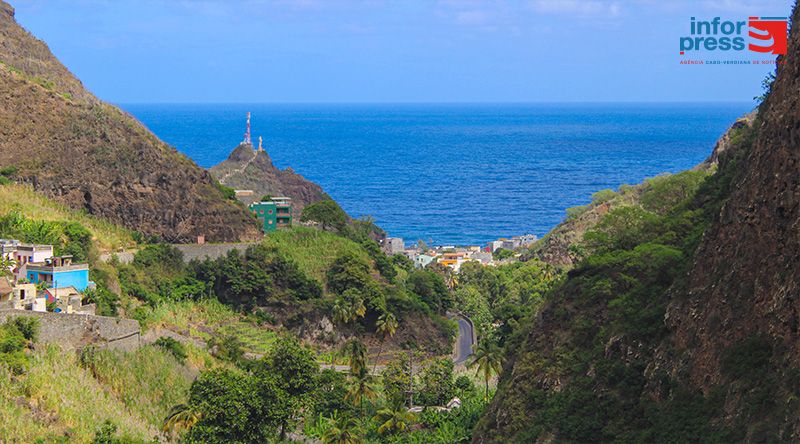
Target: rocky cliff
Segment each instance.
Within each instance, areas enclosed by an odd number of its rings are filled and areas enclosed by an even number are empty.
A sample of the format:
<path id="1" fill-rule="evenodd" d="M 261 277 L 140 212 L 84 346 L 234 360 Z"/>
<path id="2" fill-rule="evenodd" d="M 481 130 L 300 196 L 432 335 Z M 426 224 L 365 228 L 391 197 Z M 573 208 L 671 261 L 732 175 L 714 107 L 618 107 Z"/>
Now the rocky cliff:
<path id="1" fill-rule="evenodd" d="M 794 8 L 788 56 L 781 58 L 775 82 L 751 125 L 741 121 L 710 160 L 719 162 L 717 171 L 678 200 L 667 199 L 691 181 L 675 179 L 642 193 L 640 204 L 609 211 L 587 235 L 594 251 L 574 268 L 538 314 L 511 344 L 496 396 L 473 435 L 476 442 L 800 442 L 800 186 L 800 9 Z"/>
<path id="2" fill-rule="evenodd" d="M 289 168 L 282 170 L 275 167 L 266 151 L 258 151 L 250 144 L 243 143 L 236 147 L 226 160 L 210 169 L 211 174 L 223 184 L 234 189 L 251 190 L 255 193 L 250 197 L 246 197 L 242 199 L 246 204 L 256 200 L 266 195 L 292 197 L 295 214 L 299 215 L 304 207 L 309 204 L 320 200 L 329 199 L 320 186 L 306 179 Z"/>
<path id="3" fill-rule="evenodd" d="M 212 241 L 229 241 L 254 238 L 259 234 L 256 222 L 239 203 L 227 200 L 212 176 L 187 158 L 159 140 L 136 120 L 122 111 L 95 98 L 51 53 L 44 43 L 36 39 L 15 22 L 13 7 L 0 1 L 0 159 L 0 167 L 17 167 L 14 180 L 32 184 L 36 190 L 75 209 L 81 209 L 131 229 L 173 241 L 194 241 L 199 234 Z"/>

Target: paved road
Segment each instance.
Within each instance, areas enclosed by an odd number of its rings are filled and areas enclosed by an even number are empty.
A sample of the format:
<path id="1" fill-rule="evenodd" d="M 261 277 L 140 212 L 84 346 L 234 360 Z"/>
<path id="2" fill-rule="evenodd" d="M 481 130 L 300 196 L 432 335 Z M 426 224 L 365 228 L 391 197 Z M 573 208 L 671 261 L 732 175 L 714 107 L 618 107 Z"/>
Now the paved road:
<path id="1" fill-rule="evenodd" d="M 472 355 L 473 335 L 472 326 L 469 322 L 459 316 L 457 319 L 459 329 L 456 346 L 456 352 L 454 362 L 456 365 L 464 362 Z"/>

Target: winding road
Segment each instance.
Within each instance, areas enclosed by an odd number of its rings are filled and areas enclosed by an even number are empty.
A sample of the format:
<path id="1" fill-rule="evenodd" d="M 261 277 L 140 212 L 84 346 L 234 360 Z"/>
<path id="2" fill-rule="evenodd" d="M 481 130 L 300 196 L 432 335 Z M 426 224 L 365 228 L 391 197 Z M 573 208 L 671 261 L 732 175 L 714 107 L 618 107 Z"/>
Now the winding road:
<path id="1" fill-rule="evenodd" d="M 472 354 L 476 338 L 472 322 L 464 316 L 460 314 L 453 314 L 452 318 L 456 320 L 458 324 L 458 334 L 456 340 L 453 360 L 456 365 L 464 363 Z"/>

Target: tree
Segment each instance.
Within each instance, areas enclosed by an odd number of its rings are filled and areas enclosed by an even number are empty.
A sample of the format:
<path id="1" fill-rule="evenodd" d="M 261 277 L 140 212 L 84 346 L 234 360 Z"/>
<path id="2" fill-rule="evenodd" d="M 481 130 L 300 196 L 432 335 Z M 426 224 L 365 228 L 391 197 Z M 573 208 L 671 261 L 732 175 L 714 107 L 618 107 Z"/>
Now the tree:
<path id="1" fill-rule="evenodd" d="M 16 261 L 9 257 L 5 257 L 4 255 L 0 255 L 0 278 L 5 277 L 13 277 L 14 275 L 12 270 L 16 267 Z"/>
<path id="2" fill-rule="evenodd" d="M 488 341 L 483 341 L 475 348 L 473 360 L 468 365 L 469 368 L 476 367 L 476 375 L 481 375 L 485 381 L 485 399 L 488 400 L 489 381 L 493 373 L 498 375 L 502 369 L 502 356 L 500 348 Z"/>
<path id="3" fill-rule="evenodd" d="M 195 411 L 187 404 L 180 404 L 173 407 L 168 415 L 165 419 L 162 426 L 162 431 L 168 434 L 173 438 L 180 434 L 189 430 L 200 420 L 200 413 Z"/>
<path id="4" fill-rule="evenodd" d="M 333 369 L 324 369 L 318 374 L 314 392 L 312 394 L 314 401 L 314 416 L 322 415 L 329 416 L 335 412 L 347 414 L 356 413 L 352 405 L 345 401 L 345 399 L 348 389 L 346 375 Z"/>
<path id="5" fill-rule="evenodd" d="M 409 290 L 419 296 L 425 304 L 438 313 L 442 313 L 450 307 L 451 303 L 450 293 L 442 277 L 433 271 L 423 270 L 416 270 L 408 276 L 406 283 Z"/>
<path id="6" fill-rule="evenodd" d="M 364 299 L 362 293 L 355 289 L 350 288 L 346 290 L 334 300 L 334 304 L 332 310 L 334 321 L 338 323 L 347 324 L 365 316 L 367 309 L 364 303 Z"/>
<path id="7" fill-rule="evenodd" d="M 280 439 L 284 440 L 290 421 L 305 407 L 312 401 L 311 395 L 315 387 L 319 366 L 312 352 L 301 344 L 296 338 L 289 336 L 282 336 L 264 358 L 254 372 L 259 381 L 262 388 L 270 389 L 270 384 L 274 383 L 279 389 L 277 395 L 281 397 L 277 410 L 273 407 L 272 413 L 279 425 Z M 270 397 L 269 393 L 262 394 Z"/>
<path id="8" fill-rule="evenodd" d="M 350 374 L 354 376 L 358 376 L 366 373 L 366 361 L 367 349 L 363 342 L 357 339 L 351 339 L 344 344 L 342 351 L 343 354 L 347 357 L 350 368 Z"/>
<path id="9" fill-rule="evenodd" d="M 346 416 L 342 416 L 337 419 L 331 419 L 331 426 L 324 434 L 321 441 L 325 444 L 358 444 L 363 443 L 363 439 L 361 436 L 361 431 L 357 421 L 354 418 Z"/>
<path id="10" fill-rule="evenodd" d="M 234 370 L 222 369 L 214 369 L 201 374 L 191 386 L 188 405 L 199 415 L 199 419 L 185 436 L 188 443 L 225 443 L 229 442 L 250 443 L 266 442 L 277 425 L 269 416 L 265 417 L 261 414 L 264 410 L 264 400 L 254 378 Z"/>
<path id="11" fill-rule="evenodd" d="M 354 406 L 360 407 L 362 418 L 364 414 L 364 401 L 375 399 L 377 394 L 372 385 L 372 376 L 366 373 L 363 373 L 353 377 L 350 389 L 347 394 L 345 399 L 353 403 Z"/>
<path id="12" fill-rule="evenodd" d="M 314 381 L 320 369 L 312 351 L 303 345 L 295 338 L 291 336 L 285 335 L 279 338 L 266 356 L 262 359 L 262 364 L 257 371 L 266 372 L 276 377 L 281 388 L 292 396 L 298 396 L 310 393 L 314 386 Z"/>
<path id="13" fill-rule="evenodd" d="M 390 312 L 386 312 L 380 315 L 376 323 L 376 332 L 381 338 L 378 354 L 374 364 L 373 373 L 375 373 L 386 337 L 393 337 L 398 326 L 398 322 L 396 316 Z"/>
<path id="14" fill-rule="evenodd" d="M 300 220 L 303 222 L 316 222 L 320 224 L 323 230 L 331 227 L 339 231 L 343 230 L 347 223 L 348 218 L 346 214 L 334 200 L 324 200 L 313 203 L 305 207 L 302 212 Z"/>
<path id="15" fill-rule="evenodd" d="M 399 433 L 405 431 L 414 422 L 415 415 L 407 410 L 402 404 L 395 404 L 394 406 L 384 408 L 378 411 L 373 419 L 380 424 L 377 430 L 378 434 L 383 435 Z"/>
<path id="16" fill-rule="evenodd" d="M 382 373 L 382 382 L 384 395 L 390 404 L 403 403 L 408 397 L 411 384 L 412 373 L 410 356 L 404 354 L 400 354 L 397 359 L 390 361 Z"/>
<path id="17" fill-rule="evenodd" d="M 350 289 L 359 291 L 363 291 L 372 284 L 371 268 L 368 262 L 361 257 L 350 253 L 346 253 L 339 256 L 335 259 L 327 273 L 328 289 L 332 292 L 341 294 Z"/>
<path id="18" fill-rule="evenodd" d="M 454 365 L 452 360 L 446 358 L 444 359 L 435 359 L 428 363 L 421 375 L 422 385 L 418 398 L 421 405 L 444 405 L 453 397 L 455 389 L 453 378 L 453 373 Z"/>

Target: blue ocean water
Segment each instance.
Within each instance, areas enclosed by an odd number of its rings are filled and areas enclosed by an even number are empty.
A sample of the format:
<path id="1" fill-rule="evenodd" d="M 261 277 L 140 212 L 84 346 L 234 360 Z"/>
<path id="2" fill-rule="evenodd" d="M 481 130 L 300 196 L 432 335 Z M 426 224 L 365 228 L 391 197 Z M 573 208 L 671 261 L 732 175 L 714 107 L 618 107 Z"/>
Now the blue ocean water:
<path id="1" fill-rule="evenodd" d="M 663 172 L 678 172 L 698 164 L 709 155 L 716 140 L 736 118 L 752 109 L 752 103 L 682 104 L 593 104 L 359 105 L 187 104 L 175 105 L 138 104 L 122 105 L 161 138 L 206 168 L 221 162 L 243 138 L 246 112 L 251 111 L 253 142 L 263 135 L 264 146 L 278 167 L 289 167 L 320 185 L 354 217 L 371 215 L 390 235 L 404 237 L 408 243 L 420 239 L 437 244 L 481 244 L 499 237 L 531 233 L 541 236 L 562 220 L 566 208 L 587 203 L 594 191 L 638 182 Z"/>

